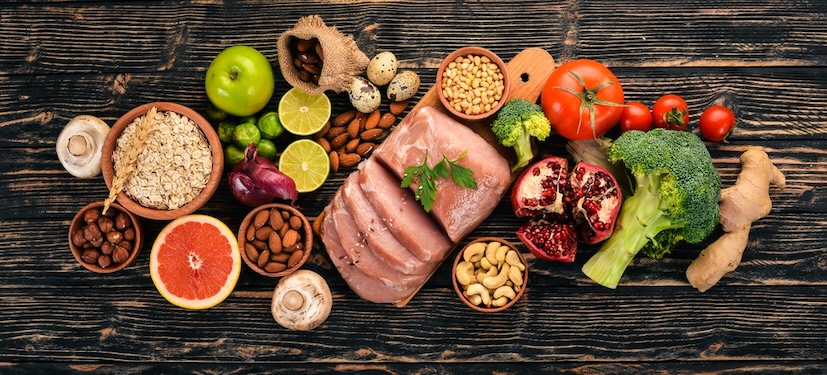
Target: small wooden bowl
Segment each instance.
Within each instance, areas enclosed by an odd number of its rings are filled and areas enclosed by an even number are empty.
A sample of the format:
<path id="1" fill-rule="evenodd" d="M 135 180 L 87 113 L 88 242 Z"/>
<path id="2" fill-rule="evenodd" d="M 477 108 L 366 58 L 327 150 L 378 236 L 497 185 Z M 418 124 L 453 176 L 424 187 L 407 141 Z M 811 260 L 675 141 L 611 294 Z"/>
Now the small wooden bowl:
<path id="1" fill-rule="evenodd" d="M 452 114 L 460 119 L 471 120 L 481 120 L 489 117 L 494 114 L 504 105 L 510 90 L 510 81 L 506 65 L 500 57 L 485 48 L 472 46 L 461 48 L 453 52 L 446 57 L 438 69 L 437 74 L 435 87 L 439 98 L 443 106 Z M 450 103 L 449 99 L 445 97 L 442 87 L 443 74 L 450 63 L 454 61 L 457 57 L 469 55 L 478 56 L 485 56 L 498 66 L 503 75 L 503 85 L 504 85 L 502 97 L 496 106 L 489 111 L 474 115 L 470 115 L 457 111 Z"/>
<path id="2" fill-rule="evenodd" d="M 85 262 L 82 258 L 83 249 L 75 244 L 72 239 L 74 233 L 85 225 L 84 214 L 91 209 L 102 209 L 104 205 L 104 201 L 98 201 L 89 204 L 80 209 L 74 217 L 71 222 L 69 230 L 69 243 L 70 249 L 74 257 L 82 266 L 91 271 L 98 273 L 110 273 L 118 271 L 130 265 L 137 257 L 141 251 L 143 240 L 143 235 L 140 221 L 137 217 L 120 205 L 116 203 L 110 204 L 110 210 L 113 209 L 126 213 L 135 231 L 135 237 L 134 242 L 130 251 L 130 255 L 127 260 L 117 265 L 103 268 L 98 265 Z"/>
<path id="3" fill-rule="evenodd" d="M 458 254 L 453 264 L 451 275 L 455 292 L 464 303 L 469 307 L 474 310 L 486 313 L 495 313 L 507 309 L 516 303 L 523 295 L 527 285 L 528 279 L 528 265 L 524 257 L 516 246 L 515 247 L 512 243 L 501 238 L 493 237 L 482 237 L 471 242 L 462 249 Z M 516 252 L 520 260 L 525 267 L 523 271 L 523 283 L 519 291 L 517 291 L 515 298 L 511 300 L 505 305 L 498 307 L 487 307 L 473 304 L 465 295 L 462 287 L 459 283 L 456 276 L 458 264 L 463 260 L 463 255 L 468 247 L 475 243 L 482 242 L 490 243 L 496 241 L 508 247 Z"/>
<path id="4" fill-rule="evenodd" d="M 252 210 L 244 219 L 239 228 L 237 236 L 238 243 L 242 258 L 248 266 L 256 272 L 264 276 L 273 277 L 278 277 L 285 276 L 292 273 L 302 267 L 304 263 L 308 260 L 312 249 L 313 241 L 313 234 L 311 226 L 305 215 L 293 207 L 284 204 L 274 203 L 259 206 Z M 304 253 L 300 260 L 293 266 L 277 272 L 270 272 L 258 266 L 257 262 L 253 261 L 247 254 L 246 247 L 248 241 L 245 235 L 249 227 L 254 224 L 253 222 L 257 213 L 263 210 L 269 210 L 274 208 L 283 211 L 287 211 L 301 219 L 301 226 L 299 230 L 303 237 L 302 250 Z M 289 225 L 285 220 L 284 225 Z"/>
<path id="5" fill-rule="evenodd" d="M 118 193 L 117 201 L 129 211 L 142 217 L 157 220 L 171 220 L 191 213 L 202 207 L 214 194 L 218 186 L 222 176 L 224 164 L 223 150 L 219 139 L 214 129 L 206 119 L 195 111 L 182 105 L 168 102 L 157 102 L 142 105 L 131 110 L 118 119 L 111 129 L 106 138 L 103 146 L 101 159 L 102 173 L 107 187 L 111 188 L 114 176 L 113 153 L 118 139 L 126 127 L 132 123 L 137 117 L 143 116 L 154 106 L 158 112 L 172 111 L 184 116 L 195 122 L 206 138 L 210 147 L 212 158 L 212 167 L 210 177 L 205 187 L 197 197 L 185 205 L 173 210 L 156 209 L 143 206 L 130 198 L 123 192 Z"/>

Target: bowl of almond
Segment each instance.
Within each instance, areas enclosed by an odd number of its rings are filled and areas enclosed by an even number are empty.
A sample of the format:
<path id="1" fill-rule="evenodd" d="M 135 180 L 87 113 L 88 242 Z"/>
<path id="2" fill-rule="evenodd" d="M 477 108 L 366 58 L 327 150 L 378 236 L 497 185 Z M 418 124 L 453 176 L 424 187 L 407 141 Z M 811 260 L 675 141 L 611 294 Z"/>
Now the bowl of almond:
<path id="1" fill-rule="evenodd" d="M 313 243 L 312 229 L 306 217 L 297 209 L 288 205 L 277 203 L 272 203 L 259 206 L 252 210 L 245 218 L 240 225 L 237 237 L 238 243 L 242 258 L 249 267 L 261 275 L 271 277 L 279 277 L 288 275 L 301 267 L 309 258 Z"/>
<path id="2" fill-rule="evenodd" d="M 190 108 L 178 104 L 166 102 L 158 102 L 142 105 L 128 112 L 118 119 L 104 141 L 101 160 L 102 172 L 107 187 L 117 194 L 117 202 L 132 213 L 146 218 L 158 220 L 170 220 L 192 213 L 204 205 L 215 192 L 220 181 L 224 166 L 223 150 L 216 132 L 206 119 Z"/>

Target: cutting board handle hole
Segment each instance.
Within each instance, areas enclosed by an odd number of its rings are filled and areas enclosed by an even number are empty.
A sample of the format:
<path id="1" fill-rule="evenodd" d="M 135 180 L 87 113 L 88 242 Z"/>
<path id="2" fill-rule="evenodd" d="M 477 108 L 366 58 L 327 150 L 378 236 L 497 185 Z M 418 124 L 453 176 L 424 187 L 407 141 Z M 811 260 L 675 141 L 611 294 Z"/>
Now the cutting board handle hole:
<path id="1" fill-rule="evenodd" d="M 520 78 L 523 83 L 528 82 L 530 77 L 528 73 L 522 73 L 520 76 Z"/>

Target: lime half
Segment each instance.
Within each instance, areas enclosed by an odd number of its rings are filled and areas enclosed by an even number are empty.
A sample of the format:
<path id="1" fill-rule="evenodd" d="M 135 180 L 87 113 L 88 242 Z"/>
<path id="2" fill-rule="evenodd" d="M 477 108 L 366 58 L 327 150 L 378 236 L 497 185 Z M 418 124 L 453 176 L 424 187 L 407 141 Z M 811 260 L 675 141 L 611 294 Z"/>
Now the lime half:
<path id="1" fill-rule="evenodd" d="M 329 119 L 331 114 L 331 104 L 329 98 L 323 93 L 315 95 L 304 92 L 296 88 L 292 88 L 280 99 L 278 110 L 279 119 L 283 127 L 291 133 L 298 135 L 311 135 L 321 130 Z"/>
<path id="2" fill-rule="evenodd" d="M 279 170 L 293 179 L 296 185 L 297 191 L 301 193 L 313 191 L 317 189 L 322 185 L 329 175 L 330 163 L 329 158 L 323 147 L 314 141 L 307 139 L 302 139 L 289 144 L 283 151 L 279 160 Z"/>

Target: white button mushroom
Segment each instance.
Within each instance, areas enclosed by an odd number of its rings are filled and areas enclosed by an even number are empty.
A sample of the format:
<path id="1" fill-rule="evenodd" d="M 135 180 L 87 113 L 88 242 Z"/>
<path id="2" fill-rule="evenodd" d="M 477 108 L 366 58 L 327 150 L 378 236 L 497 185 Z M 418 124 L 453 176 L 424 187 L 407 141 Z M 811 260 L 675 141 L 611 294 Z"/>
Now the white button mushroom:
<path id="1" fill-rule="evenodd" d="M 81 115 L 75 117 L 68 122 L 58 136 L 56 147 L 58 158 L 65 169 L 74 176 L 81 178 L 92 178 L 98 176 L 101 172 L 100 160 L 104 141 L 110 129 L 108 125 L 99 118 L 89 115 Z"/>
<path id="2" fill-rule="evenodd" d="M 283 327 L 294 330 L 311 330 L 322 324 L 330 314 L 332 307 L 332 296 L 328 285 L 322 277 L 313 271 L 305 270 L 299 270 L 282 278 L 275 288 L 272 304 L 272 313 L 275 320 Z"/>

